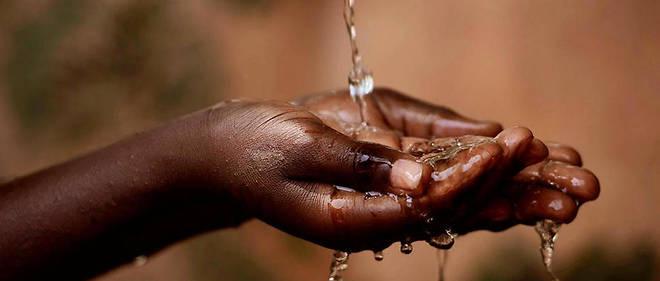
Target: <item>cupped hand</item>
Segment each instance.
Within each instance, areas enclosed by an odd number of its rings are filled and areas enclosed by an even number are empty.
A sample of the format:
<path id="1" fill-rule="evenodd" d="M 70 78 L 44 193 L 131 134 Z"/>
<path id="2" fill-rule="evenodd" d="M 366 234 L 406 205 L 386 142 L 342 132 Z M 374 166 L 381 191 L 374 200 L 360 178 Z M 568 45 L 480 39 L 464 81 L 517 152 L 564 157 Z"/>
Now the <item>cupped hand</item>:
<path id="1" fill-rule="evenodd" d="M 462 233 L 478 230 L 500 231 L 518 224 L 532 224 L 539 220 L 548 219 L 561 223 L 571 222 L 576 216 L 581 204 L 597 199 L 600 190 L 598 180 L 593 173 L 582 167 L 581 155 L 570 146 L 556 143 L 547 143 L 547 147 L 539 140 L 534 138 L 531 132 L 523 128 L 518 128 L 506 134 L 508 138 L 517 138 L 518 144 L 515 149 L 521 150 L 522 162 L 531 166 L 526 167 L 519 164 L 509 167 L 500 163 L 499 167 L 488 173 L 499 175 L 490 180 L 501 179 L 519 172 L 515 177 L 506 180 L 501 187 L 480 188 L 479 195 L 466 193 L 473 197 L 469 204 L 463 204 L 462 208 L 449 213 L 454 216 L 453 228 Z M 432 148 L 421 144 L 446 141 L 449 139 L 438 139 L 429 142 L 427 139 L 466 135 L 494 136 L 501 131 L 501 126 L 495 122 L 477 121 L 464 117 L 447 108 L 428 104 L 411 98 L 390 89 L 377 89 L 373 94 L 367 97 L 367 120 L 374 129 L 357 133 L 355 129 L 360 121 L 358 108 L 345 91 L 306 97 L 298 101 L 337 130 L 356 139 L 378 143 L 420 156 L 426 152 L 430 152 Z M 447 204 L 434 203 L 448 209 Z M 539 159 L 544 159 L 543 155 L 548 155 L 542 162 L 536 163 Z M 500 141 L 507 152 L 506 142 Z M 455 195 L 445 196 L 447 201 Z"/>
<path id="2" fill-rule="evenodd" d="M 390 238 L 378 237 L 378 233 L 386 232 L 392 236 L 400 232 L 401 227 L 409 222 L 402 212 L 401 204 L 396 201 L 366 200 L 363 191 L 385 189 L 402 193 L 416 193 L 430 174 L 430 168 L 414 161 L 414 157 L 401 151 L 377 144 L 356 141 L 326 125 L 323 121 L 303 107 L 285 103 L 232 101 L 227 102 L 185 118 L 181 123 L 195 128 L 191 132 L 201 132 L 190 145 L 196 148 L 195 155 L 190 157 L 198 163 L 185 165 L 196 168 L 190 173 L 194 188 L 205 194 L 222 193 L 221 197 L 231 197 L 232 207 L 225 210 L 224 217 L 245 218 L 257 218 L 288 233 L 331 248 L 342 249 L 365 249 L 372 240 L 382 243 Z M 351 187 L 359 191 L 351 192 L 339 191 L 336 186 Z"/>
<path id="3" fill-rule="evenodd" d="M 589 170 L 582 167 L 582 160 L 578 151 L 567 145 L 549 142 L 546 144 L 549 150 L 548 156 L 543 161 L 526 167 L 507 182 L 502 191 L 494 194 L 487 204 L 483 206 L 469 219 L 464 222 L 460 231 L 465 232 L 483 229 L 494 231 L 500 231 L 519 224 L 531 225 L 540 220 L 549 219 L 559 223 L 571 223 L 577 215 L 580 207 L 585 203 L 597 199 L 600 192 L 600 186 L 598 178 Z"/>
<path id="4" fill-rule="evenodd" d="M 522 143 L 519 147 L 526 151 L 527 166 L 521 170 L 517 169 L 506 171 L 495 169 L 494 172 L 504 179 L 497 187 L 486 189 L 482 187 L 480 191 L 481 196 L 473 196 L 467 209 L 451 212 L 455 217 L 452 226 L 453 230 L 462 233 L 478 230 L 500 231 L 519 224 L 533 224 L 537 221 L 547 219 L 560 223 L 569 223 L 576 217 L 579 207 L 585 202 L 594 200 L 598 197 L 600 189 L 598 180 L 593 173 L 582 167 L 580 154 L 574 149 L 566 145 L 548 142 L 547 146 L 532 136 L 531 132 L 523 128 L 506 129 L 496 140 L 509 131 L 514 129 L 518 133 L 508 134 L 518 137 Z M 465 136 L 457 139 L 413 140 L 411 144 L 404 145 L 404 151 L 427 158 L 442 145 L 437 144 L 474 137 Z M 442 173 L 447 165 L 436 168 L 436 173 Z M 431 187 L 442 183 L 432 182 Z M 518 171 L 514 176 L 511 171 Z M 544 159 L 540 163 L 537 159 Z"/>
<path id="5" fill-rule="evenodd" d="M 426 104 L 390 90 L 376 90 L 367 101 L 367 113 L 369 124 L 374 130 L 355 132 L 359 119 L 358 109 L 345 91 L 308 97 L 289 103 L 226 102 L 186 118 L 185 126 L 202 127 L 201 133 L 192 144 L 196 162 L 191 177 L 195 186 L 209 194 L 221 190 L 230 197 L 231 207 L 225 209 L 224 217 L 247 218 L 255 217 L 291 234 L 330 248 L 353 251 L 384 248 L 393 242 L 405 239 L 425 239 L 421 233 L 430 214 L 439 219 L 435 222 L 456 224 L 458 219 L 473 222 L 468 230 L 485 229 L 493 220 L 490 207 L 492 194 L 512 176 L 524 172 L 523 168 L 543 160 L 549 152 L 544 144 L 533 137 L 527 128 L 515 128 L 502 131 L 498 123 L 470 120 L 446 108 Z M 417 138 L 461 136 L 474 135 L 498 136 L 492 140 L 481 142 L 470 149 L 461 151 L 442 164 L 448 172 L 438 175 L 430 165 L 418 162 L 417 157 L 403 151 L 406 145 Z"/>

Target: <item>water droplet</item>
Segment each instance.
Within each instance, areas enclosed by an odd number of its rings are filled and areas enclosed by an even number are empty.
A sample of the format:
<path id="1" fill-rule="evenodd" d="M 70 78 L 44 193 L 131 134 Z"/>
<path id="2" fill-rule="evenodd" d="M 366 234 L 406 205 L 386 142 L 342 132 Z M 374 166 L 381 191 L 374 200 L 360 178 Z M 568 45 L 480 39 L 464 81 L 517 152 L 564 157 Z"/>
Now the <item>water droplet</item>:
<path id="1" fill-rule="evenodd" d="M 410 209 L 411 208 L 413 207 L 413 199 L 410 195 L 406 194 L 404 195 L 405 197 L 405 201 L 406 207 Z"/>
<path id="2" fill-rule="evenodd" d="M 356 192 L 356 190 L 348 187 L 343 186 L 335 185 L 335 187 L 338 191 L 339 190 L 347 192 Z"/>
<path id="3" fill-rule="evenodd" d="M 401 241 L 401 245 L 400 249 L 401 253 L 406 254 L 411 254 L 413 251 L 413 247 L 411 243 L 409 242 Z"/>
<path id="4" fill-rule="evenodd" d="M 387 196 L 394 201 L 398 202 L 399 198 L 398 196 L 392 193 L 387 193 Z"/>
<path id="5" fill-rule="evenodd" d="M 136 257 L 135 257 L 133 262 L 134 266 L 139 267 L 144 266 L 148 261 L 148 257 L 145 255 L 141 255 Z"/>
<path id="6" fill-rule="evenodd" d="M 427 213 L 425 213 L 421 215 L 424 219 L 425 217 L 425 224 L 429 226 L 431 226 L 435 224 L 436 220 L 435 218 Z"/>
<path id="7" fill-rule="evenodd" d="M 328 280 L 331 281 L 339 281 L 343 280 L 341 273 L 342 272 L 348 269 L 348 263 L 349 253 L 342 251 L 335 251 L 333 255 L 330 267 L 330 272 Z"/>
<path id="8" fill-rule="evenodd" d="M 383 194 L 379 192 L 373 191 L 366 191 L 365 194 L 364 199 L 372 199 L 377 198 L 383 196 Z"/>
<path id="9" fill-rule="evenodd" d="M 382 261 L 384 258 L 383 252 L 381 251 L 374 251 L 374 259 L 377 261 Z"/>
<path id="10" fill-rule="evenodd" d="M 427 243 L 434 247 L 438 249 L 442 249 L 444 250 L 449 249 L 454 245 L 455 239 L 458 235 L 454 233 L 448 227 L 444 232 L 439 234 L 435 236 L 433 236 L 427 239 Z"/>
<path id="11" fill-rule="evenodd" d="M 347 260 L 349 256 L 349 253 L 347 252 L 340 251 L 336 251 L 333 255 L 336 260 L 342 262 Z"/>

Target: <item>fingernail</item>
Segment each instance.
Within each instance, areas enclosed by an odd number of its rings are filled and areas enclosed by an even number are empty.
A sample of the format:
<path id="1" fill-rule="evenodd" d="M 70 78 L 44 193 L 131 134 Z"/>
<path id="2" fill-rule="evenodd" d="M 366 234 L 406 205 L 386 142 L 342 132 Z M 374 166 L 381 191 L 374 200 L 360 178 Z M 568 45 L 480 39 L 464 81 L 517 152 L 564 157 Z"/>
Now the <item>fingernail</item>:
<path id="1" fill-rule="evenodd" d="M 399 159 L 393 164 L 390 176 L 390 183 L 393 188 L 398 189 L 404 191 L 414 192 L 419 188 L 424 172 L 424 168 L 422 164 L 411 160 L 403 159 Z"/>

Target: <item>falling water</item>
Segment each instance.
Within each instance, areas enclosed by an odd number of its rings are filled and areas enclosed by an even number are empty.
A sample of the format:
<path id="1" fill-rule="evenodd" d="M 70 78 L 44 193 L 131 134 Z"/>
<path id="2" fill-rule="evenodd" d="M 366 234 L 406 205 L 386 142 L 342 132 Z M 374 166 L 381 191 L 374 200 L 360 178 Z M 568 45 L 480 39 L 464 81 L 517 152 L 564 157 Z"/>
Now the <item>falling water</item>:
<path id="1" fill-rule="evenodd" d="M 554 251 L 554 244 L 557 238 L 557 234 L 559 230 L 561 225 L 554 222 L 550 220 L 543 220 L 536 223 L 535 230 L 539 235 L 541 239 L 541 244 L 540 251 L 542 258 L 542 260 L 547 272 L 551 277 L 553 281 L 559 281 L 558 277 L 554 273 L 552 269 L 552 262 Z"/>
<path id="2" fill-rule="evenodd" d="M 330 267 L 330 272 L 329 276 L 328 281 L 343 281 L 343 277 L 340 274 L 348 268 L 348 263 L 349 253 L 341 251 L 335 251 L 333 255 Z"/>
<path id="3" fill-rule="evenodd" d="M 366 109 L 366 96 L 372 92 L 374 87 L 374 83 L 372 73 L 364 67 L 357 45 L 357 33 L 354 21 L 354 8 L 355 0 L 345 0 L 344 13 L 344 18 L 349 38 L 351 50 L 352 68 L 348 76 L 349 92 L 354 101 L 358 104 L 362 128 L 368 125 Z"/>
<path id="4" fill-rule="evenodd" d="M 438 281 L 445 281 L 445 274 L 446 266 L 448 258 L 448 251 L 450 250 L 443 250 L 439 249 L 435 251 L 437 252 L 436 253 L 438 265 Z"/>

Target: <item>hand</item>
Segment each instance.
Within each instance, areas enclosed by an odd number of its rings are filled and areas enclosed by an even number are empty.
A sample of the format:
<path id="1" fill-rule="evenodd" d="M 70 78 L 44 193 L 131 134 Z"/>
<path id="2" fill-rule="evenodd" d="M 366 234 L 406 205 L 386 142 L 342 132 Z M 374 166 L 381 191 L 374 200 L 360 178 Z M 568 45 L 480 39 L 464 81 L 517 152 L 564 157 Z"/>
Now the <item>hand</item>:
<path id="1" fill-rule="evenodd" d="M 349 250 L 378 249 L 415 234 L 423 224 L 424 216 L 432 210 L 444 210 L 443 217 L 454 217 L 450 212 L 458 194 L 468 194 L 492 188 L 500 184 L 504 171 L 528 165 L 542 160 L 545 154 L 538 154 L 537 150 L 545 151 L 542 143 L 528 144 L 534 139 L 525 137 L 527 129 L 514 129 L 501 133 L 496 142 L 486 142 L 456 155 L 452 160 L 453 165 L 468 165 L 472 167 L 461 171 L 442 181 L 442 186 L 431 189 L 427 187 L 431 174 L 431 166 L 418 163 L 412 155 L 379 144 L 356 141 L 326 125 L 329 119 L 320 119 L 304 107 L 275 103 L 229 102 L 196 114 L 181 122 L 187 126 L 200 123 L 204 133 L 194 138 L 193 145 L 199 153 L 191 157 L 200 163 L 188 167 L 201 167 L 192 173 L 197 185 L 207 192 L 215 190 L 227 191 L 235 203 L 224 216 L 253 216 L 289 233 L 331 248 Z M 394 129 L 413 136 L 448 135 L 470 133 L 494 134 L 501 129 L 496 123 L 472 121 L 444 108 L 431 106 L 389 91 L 376 91 L 373 101 L 381 105 L 368 107 L 372 114 L 380 115 L 389 121 L 380 123 L 379 127 Z M 298 104 L 308 106 L 319 115 L 353 118 L 357 111 L 345 110 L 351 101 L 347 94 L 320 95 L 302 100 Z M 395 194 L 401 197 L 380 196 L 366 197 L 368 190 Z M 339 190 L 336 186 L 350 187 L 356 191 Z M 406 137 L 397 138 L 397 146 Z M 413 202 L 409 202 L 405 195 L 411 196 Z"/>
<path id="2" fill-rule="evenodd" d="M 495 195 L 476 215 L 466 222 L 463 227 L 463 232 L 481 229 L 500 231 L 521 223 L 531 225 L 542 219 L 549 219 L 559 223 L 571 223 L 575 218 L 580 208 L 584 203 L 597 199 L 600 192 L 600 186 L 597 177 L 590 171 L 582 167 L 581 155 L 573 148 L 564 144 L 552 143 L 546 143 L 549 150 L 548 157 L 543 161 L 527 167 L 513 177 L 500 193 Z"/>
<path id="3" fill-rule="evenodd" d="M 351 98 L 347 91 L 340 91 L 309 96 L 298 99 L 294 103 L 305 107 L 321 119 L 325 124 L 342 133 L 354 137 L 358 140 L 376 142 L 394 148 L 400 149 L 401 142 L 400 137 L 407 137 L 430 138 L 470 135 L 489 136 L 494 137 L 503 129 L 499 123 L 487 121 L 478 121 L 463 116 L 446 107 L 433 105 L 422 101 L 417 100 L 390 89 L 376 88 L 371 94 L 365 97 L 366 103 L 366 117 L 371 127 L 376 129 L 376 133 L 363 132 L 362 134 L 356 134 L 356 128 L 361 124 L 359 108 Z"/>
<path id="4" fill-rule="evenodd" d="M 227 102 L 187 116 L 74 159 L 0 185 L 0 261 L 0 280 L 31 280 L 39 276 L 56 276 L 60 279 L 86 279 L 142 254 L 149 254 L 175 242 L 205 231 L 231 226 L 255 217 L 292 234 L 331 248 L 345 250 L 381 249 L 396 241 L 408 238 L 423 239 L 428 214 L 439 218 L 438 222 L 464 226 L 467 231 L 487 227 L 495 222 L 516 223 L 547 217 L 557 205 L 544 199 L 548 185 L 560 189 L 554 193 L 582 202 L 597 197 L 597 180 L 579 166 L 579 155 L 564 147 L 550 145 L 548 160 L 535 164 L 547 157 L 548 149 L 524 128 L 506 129 L 493 140 L 476 142 L 471 149 L 463 150 L 435 165 L 442 172 L 433 174 L 431 165 L 419 163 L 416 157 L 403 151 L 419 140 L 411 137 L 438 137 L 461 136 L 459 140 L 469 142 L 480 138 L 461 135 L 495 135 L 502 129 L 497 123 L 468 120 L 445 108 L 432 106 L 388 90 L 377 90 L 367 101 L 367 114 L 372 126 L 370 130 L 352 132 L 351 125 L 359 115 L 346 92 L 300 99 L 299 106 L 280 103 Z M 535 206 L 534 202 L 549 203 Z"/>
<path id="5" fill-rule="evenodd" d="M 599 192 L 598 179 L 589 171 L 581 167 L 581 158 L 578 152 L 569 146 L 553 143 L 548 143 L 549 154 L 546 160 L 528 167 L 479 206 L 471 206 L 473 214 L 462 218 L 464 221 L 454 227 L 463 233 L 483 229 L 497 231 L 506 229 L 519 223 L 532 224 L 541 219 L 549 219 L 562 223 L 571 222 L 576 216 L 581 203 L 597 199 Z M 449 109 L 432 105 L 412 99 L 390 89 L 377 89 L 367 100 L 367 116 L 370 124 L 378 129 L 356 134 L 354 128 L 359 124 L 360 116 L 357 107 L 346 92 L 339 92 L 301 98 L 298 103 L 310 108 L 315 114 L 336 129 L 357 139 L 378 143 L 409 152 L 413 143 L 426 141 L 412 136 L 426 138 L 455 136 L 469 134 L 487 136 L 493 136 L 502 129 L 498 123 L 474 121 L 459 115 Z M 537 160 L 540 154 L 547 153 L 529 131 L 518 129 L 518 136 L 523 143 L 535 143 Z M 481 196 L 489 196 L 483 190 Z M 462 212 L 469 213 L 469 209 Z"/>
<path id="6" fill-rule="evenodd" d="M 538 156 L 545 153 L 548 157 L 541 162 L 528 166 L 506 182 L 503 186 L 493 192 L 480 204 L 471 204 L 474 209 L 456 213 L 463 214 L 453 226 L 455 231 L 462 233 L 478 230 L 500 231 L 521 223 L 530 225 L 540 220 L 549 219 L 559 223 L 569 223 L 576 217 L 578 210 L 582 203 L 596 199 L 599 194 L 599 183 L 595 175 L 588 170 L 581 167 L 582 161 L 579 153 L 574 149 L 565 145 L 554 143 L 548 143 L 547 147 L 549 151 L 542 151 L 543 148 L 536 143 L 536 153 L 531 153 Z M 432 147 L 428 143 L 436 143 L 435 148 L 439 147 L 438 143 L 447 142 L 447 139 L 437 139 L 432 141 L 419 140 L 415 143 L 404 146 L 406 151 L 420 156 L 432 152 Z M 532 138 L 531 134 L 520 129 L 520 137 L 527 138 Z M 535 139 L 528 143 L 533 144 L 540 141 Z"/>

